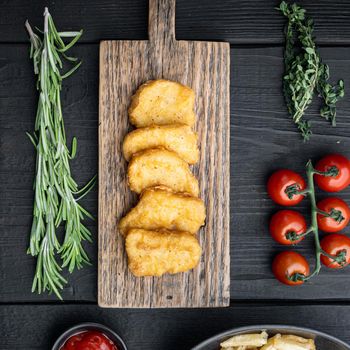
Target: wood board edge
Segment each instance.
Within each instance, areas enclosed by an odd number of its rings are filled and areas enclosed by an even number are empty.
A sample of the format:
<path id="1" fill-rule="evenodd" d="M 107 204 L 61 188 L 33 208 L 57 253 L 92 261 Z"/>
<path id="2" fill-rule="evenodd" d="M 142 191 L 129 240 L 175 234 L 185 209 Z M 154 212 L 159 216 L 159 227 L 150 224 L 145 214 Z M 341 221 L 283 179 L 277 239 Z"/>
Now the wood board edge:
<path id="1" fill-rule="evenodd" d="M 199 300 L 201 301 L 190 305 L 186 302 L 175 305 L 171 305 L 159 302 L 143 304 L 135 300 L 125 303 L 123 301 L 114 303 L 115 298 L 101 297 L 99 286 L 98 289 L 98 303 L 100 307 L 107 308 L 187 308 L 228 307 L 230 303 L 230 251 L 228 251 L 228 264 L 225 277 L 223 278 L 225 288 L 222 292 L 220 300 Z M 226 81 L 227 92 L 228 94 L 225 106 L 225 115 L 223 115 L 223 123 L 227 129 L 224 141 L 225 158 L 229 160 L 224 164 L 223 169 L 225 174 L 230 174 L 230 119 L 230 110 L 229 106 L 230 102 L 230 82 L 229 78 L 230 68 L 230 47 L 229 43 L 221 42 L 210 42 L 192 41 L 194 43 L 210 47 L 210 44 L 219 44 L 227 56 L 228 64 L 227 68 Z M 229 194 L 230 190 L 230 185 L 228 182 L 228 186 L 223 188 L 228 192 L 227 202 L 225 200 L 226 213 L 224 221 L 225 225 L 225 229 L 222 237 L 226 240 L 230 241 L 230 209 L 230 198 Z M 100 47 L 100 56 L 104 49 L 108 48 L 108 45 L 113 45 L 115 43 L 135 43 L 135 41 L 114 41 L 107 40 L 109 41 L 102 41 Z M 100 255 L 99 253 L 98 281 L 99 285 L 103 283 L 102 276 L 102 262 L 100 262 Z M 100 139 L 101 125 L 99 125 L 99 148 L 100 146 Z M 100 166 L 102 164 L 99 156 L 99 169 L 101 174 Z M 101 84 L 100 86 L 100 100 L 102 95 Z M 98 234 L 100 239 L 100 225 Z M 100 79 L 101 77 L 101 65 L 100 67 Z M 99 190 L 99 198 L 102 196 Z M 99 123 L 102 121 L 99 117 Z M 100 66 L 101 64 L 101 56 L 100 58 Z"/>

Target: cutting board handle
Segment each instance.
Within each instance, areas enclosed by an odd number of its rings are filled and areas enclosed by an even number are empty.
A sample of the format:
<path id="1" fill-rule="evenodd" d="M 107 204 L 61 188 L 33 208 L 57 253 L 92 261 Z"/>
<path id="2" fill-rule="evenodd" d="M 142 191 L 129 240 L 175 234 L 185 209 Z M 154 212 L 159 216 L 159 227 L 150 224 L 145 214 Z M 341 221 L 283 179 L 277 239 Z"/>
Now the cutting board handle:
<path id="1" fill-rule="evenodd" d="M 150 42 L 157 43 L 167 43 L 175 41 L 175 12 L 176 0 L 149 0 L 149 14 L 148 33 Z"/>

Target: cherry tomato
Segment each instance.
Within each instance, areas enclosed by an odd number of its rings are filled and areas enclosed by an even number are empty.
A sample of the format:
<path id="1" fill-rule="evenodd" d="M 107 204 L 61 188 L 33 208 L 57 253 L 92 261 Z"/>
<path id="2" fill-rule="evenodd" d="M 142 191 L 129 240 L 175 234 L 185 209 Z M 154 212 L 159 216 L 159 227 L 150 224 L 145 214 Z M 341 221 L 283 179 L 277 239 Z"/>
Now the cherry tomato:
<path id="1" fill-rule="evenodd" d="M 318 227 L 323 231 L 328 232 L 337 232 L 343 229 L 348 225 L 350 218 L 350 209 L 344 201 L 339 198 L 333 197 L 328 198 L 324 199 L 317 203 L 317 208 L 329 214 L 334 215 L 334 217 L 328 217 L 318 213 L 317 216 Z"/>
<path id="2" fill-rule="evenodd" d="M 114 343 L 102 333 L 97 331 L 88 331 L 81 333 L 77 334 L 69 338 L 64 345 L 60 350 L 118 350 Z"/>
<path id="3" fill-rule="evenodd" d="M 274 214 L 271 219 L 270 224 L 270 232 L 274 240 L 281 244 L 286 245 L 290 245 L 295 244 L 299 242 L 305 238 L 303 237 L 298 239 L 297 236 L 306 232 L 307 227 L 306 222 L 303 216 L 299 213 L 295 211 L 291 210 L 281 210 Z M 292 239 L 287 239 L 289 235 Z"/>
<path id="4" fill-rule="evenodd" d="M 323 190 L 329 192 L 338 192 L 346 188 L 350 183 L 350 161 L 345 157 L 341 155 L 337 154 L 331 154 L 324 157 L 316 164 L 315 169 L 319 171 L 329 171 L 333 167 L 338 170 L 338 174 L 335 176 L 325 176 L 317 174 L 315 176 L 315 180 L 318 186 Z"/>
<path id="5" fill-rule="evenodd" d="M 294 280 L 289 279 L 297 274 L 305 277 L 309 275 L 309 265 L 307 261 L 301 254 L 291 251 L 286 251 L 281 253 L 280 253 L 275 257 L 272 265 L 272 269 L 276 279 L 283 283 L 287 285 L 299 285 L 305 282 L 302 280 Z"/>
<path id="6" fill-rule="evenodd" d="M 292 198 L 289 198 L 286 192 L 287 188 L 294 185 L 297 190 L 301 190 L 305 189 L 306 184 L 303 178 L 298 174 L 290 170 L 285 169 L 281 169 L 273 173 L 270 177 L 267 184 L 267 189 L 268 193 L 272 200 L 281 205 L 288 206 L 292 206 L 297 204 L 301 202 L 304 196 L 299 194 L 293 195 Z"/>
<path id="7" fill-rule="evenodd" d="M 336 269 L 344 267 L 350 263 L 350 238 L 344 235 L 335 233 L 326 236 L 322 239 L 321 244 L 321 248 L 327 253 L 331 255 L 336 257 L 338 255 L 338 258 L 341 261 L 336 261 L 324 255 L 321 255 L 321 262 L 326 266 L 330 268 L 334 268 Z M 343 255 L 343 260 L 339 255 L 338 254 Z"/>

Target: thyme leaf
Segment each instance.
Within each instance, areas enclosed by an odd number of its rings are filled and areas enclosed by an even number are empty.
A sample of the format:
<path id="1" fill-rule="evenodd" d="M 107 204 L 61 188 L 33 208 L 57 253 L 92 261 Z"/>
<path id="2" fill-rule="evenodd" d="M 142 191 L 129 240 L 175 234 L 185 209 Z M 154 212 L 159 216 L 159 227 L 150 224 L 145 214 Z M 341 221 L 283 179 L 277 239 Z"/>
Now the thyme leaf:
<path id="1" fill-rule="evenodd" d="M 312 134 L 311 129 L 311 122 L 304 120 L 304 113 L 311 103 L 316 90 L 322 99 L 324 104 L 320 111 L 320 115 L 331 122 L 332 127 L 336 125 L 336 104 L 340 98 L 344 97 L 344 82 L 341 80 L 333 86 L 328 83 L 329 77 L 329 67 L 322 62 L 320 55 L 317 49 L 313 35 L 314 27 L 313 21 L 305 15 L 306 11 L 295 3 L 290 5 L 286 1 L 282 1 L 277 9 L 287 18 L 287 23 L 285 29 L 285 50 L 284 54 L 285 72 L 283 79 L 283 87 L 286 104 L 289 112 L 303 137 L 304 141 L 308 141 Z"/>

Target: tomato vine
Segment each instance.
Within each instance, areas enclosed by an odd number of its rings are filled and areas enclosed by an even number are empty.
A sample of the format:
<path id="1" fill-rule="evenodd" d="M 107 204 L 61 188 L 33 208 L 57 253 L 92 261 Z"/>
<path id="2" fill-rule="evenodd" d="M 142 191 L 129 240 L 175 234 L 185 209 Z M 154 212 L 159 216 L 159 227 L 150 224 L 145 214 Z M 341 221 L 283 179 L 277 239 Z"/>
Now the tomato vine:
<path id="1" fill-rule="evenodd" d="M 350 238 L 340 234 L 332 234 L 327 236 L 320 241 L 319 228 L 319 220 L 331 219 L 331 226 L 328 222 L 321 225 L 325 232 L 337 232 L 344 228 L 349 221 L 350 209 L 345 202 L 338 198 L 328 198 L 317 204 L 315 192 L 315 175 L 317 184 L 321 181 L 328 182 L 329 191 L 340 191 L 350 184 L 350 161 L 340 155 L 330 155 L 325 157 L 314 167 L 311 160 L 307 161 L 306 168 L 307 181 L 305 185 L 300 175 L 289 170 L 280 170 L 273 173 L 268 182 L 268 191 L 271 198 L 277 203 L 288 206 L 297 204 L 301 201 L 300 196 L 309 198 L 311 206 L 311 223 L 306 229 L 305 220 L 299 213 L 289 210 L 282 210 L 275 214 L 270 223 L 270 231 L 274 239 L 278 242 L 285 245 L 297 244 L 308 235 L 313 234 L 315 245 L 315 267 L 310 274 L 308 262 L 302 255 L 290 251 L 281 253 L 276 257 L 273 266 L 274 273 L 277 279 L 286 284 L 291 285 L 301 284 L 309 280 L 320 272 L 322 264 L 332 268 L 340 268 L 346 266 L 350 261 Z M 326 159 L 327 164 L 320 169 L 319 164 L 324 164 Z"/>

